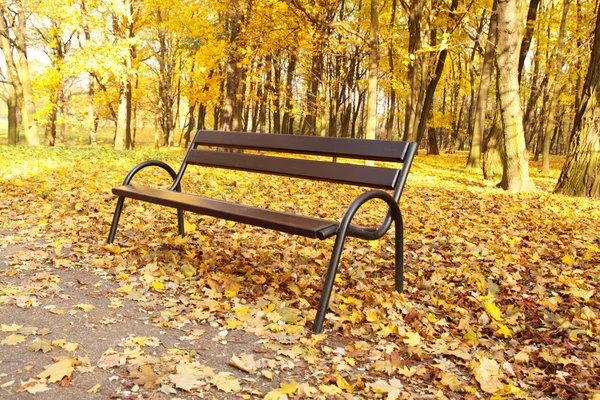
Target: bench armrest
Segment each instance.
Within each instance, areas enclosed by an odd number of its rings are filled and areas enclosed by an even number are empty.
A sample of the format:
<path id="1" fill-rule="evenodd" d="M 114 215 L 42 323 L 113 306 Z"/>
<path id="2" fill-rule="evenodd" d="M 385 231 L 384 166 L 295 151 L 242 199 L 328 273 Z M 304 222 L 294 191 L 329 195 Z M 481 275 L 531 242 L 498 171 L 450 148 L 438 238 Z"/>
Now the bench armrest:
<path id="1" fill-rule="evenodd" d="M 338 234 L 342 234 L 367 240 L 375 240 L 381 238 L 389 229 L 393 220 L 398 224 L 402 225 L 402 218 L 398 203 L 395 200 L 389 193 L 381 190 L 371 190 L 360 195 L 350 204 L 341 221 L 338 228 Z M 378 199 L 382 200 L 388 204 L 389 210 L 382 224 L 379 228 L 362 227 L 350 224 L 352 219 L 360 207 L 372 199 Z"/>
<path id="2" fill-rule="evenodd" d="M 168 172 L 175 182 L 177 177 L 177 173 L 169 165 L 162 161 L 158 160 L 149 160 L 140 163 L 133 167 L 126 176 L 124 180 L 123 185 L 129 185 L 134 176 L 139 172 L 145 168 L 153 166 L 161 168 Z M 181 191 L 181 187 L 178 181 L 174 188 L 172 185 L 169 190 Z"/>

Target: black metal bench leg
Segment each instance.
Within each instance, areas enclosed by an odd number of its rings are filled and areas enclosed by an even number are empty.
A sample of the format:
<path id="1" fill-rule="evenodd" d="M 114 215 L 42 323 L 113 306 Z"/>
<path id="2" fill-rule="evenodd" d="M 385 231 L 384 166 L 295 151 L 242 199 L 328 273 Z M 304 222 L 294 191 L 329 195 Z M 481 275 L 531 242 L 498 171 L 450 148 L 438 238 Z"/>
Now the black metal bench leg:
<path id="1" fill-rule="evenodd" d="M 124 202 L 124 197 L 119 197 L 118 200 L 114 215 L 107 242 L 109 244 L 113 242 L 115 237 L 118 224 L 122 210 Z"/>
<path id="2" fill-rule="evenodd" d="M 183 214 L 183 210 L 179 209 L 177 211 L 178 225 L 179 236 L 184 237 L 185 235 L 185 231 Z"/>
<path id="3" fill-rule="evenodd" d="M 402 293 L 403 291 L 404 272 L 403 261 L 403 221 L 401 215 L 399 218 L 395 218 L 395 288 L 398 293 Z"/>
<path id="4" fill-rule="evenodd" d="M 328 307 L 338 267 L 345 238 L 345 233 L 339 233 L 336 238 L 324 284 L 323 290 L 320 301 L 315 321 L 314 322 L 313 329 L 315 333 L 321 333 L 323 330 L 323 325 Z"/>

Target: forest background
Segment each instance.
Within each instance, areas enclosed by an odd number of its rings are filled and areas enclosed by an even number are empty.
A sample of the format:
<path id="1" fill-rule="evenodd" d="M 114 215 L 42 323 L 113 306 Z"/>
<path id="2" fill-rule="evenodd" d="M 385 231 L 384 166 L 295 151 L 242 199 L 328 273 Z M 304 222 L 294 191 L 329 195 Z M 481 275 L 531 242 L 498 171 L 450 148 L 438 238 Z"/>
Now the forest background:
<path id="1" fill-rule="evenodd" d="M 109 131 L 114 148 L 135 148 L 141 130 L 150 129 L 155 147 L 187 144 L 191 132 L 198 128 L 416 141 L 430 154 L 470 150 L 468 167 L 479 168 L 482 153 L 485 178 L 501 177 L 504 189 L 530 190 L 526 152 L 542 160 L 542 171 L 549 172 L 549 154 L 563 154 L 579 140 L 571 133 L 581 129 L 579 111 L 588 103 L 585 91 L 590 92 L 595 78 L 591 64 L 597 1 L 509 1 L 498 4 L 488 1 L 328 1 L 306 2 L 291 0 L 201 2 L 193 1 L 17 1 L 3 2 L 0 34 L 5 62 L 2 97 L 8 109 L 8 144 L 18 142 L 18 126 L 29 144 L 38 144 L 42 135 L 50 146 L 73 136 L 96 146 L 98 132 Z M 574 169 L 595 171 L 583 177 L 565 171 L 556 189 L 568 193 L 598 196 L 598 132 L 591 137 L 592 151 L 572 150 L 590 154 L 588 163 Z M 514 141 L 509 140 L 513 120 L 517 121 Z"/>

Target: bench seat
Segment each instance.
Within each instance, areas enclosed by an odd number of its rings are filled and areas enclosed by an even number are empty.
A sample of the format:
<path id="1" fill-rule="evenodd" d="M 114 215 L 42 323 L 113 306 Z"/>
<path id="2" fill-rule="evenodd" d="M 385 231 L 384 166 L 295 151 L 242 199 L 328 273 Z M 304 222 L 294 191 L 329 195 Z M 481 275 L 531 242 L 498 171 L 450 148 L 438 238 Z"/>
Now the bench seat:
<path id="1" fill-rule="evenodd" d="M 113 188 L 112 192 L 116 195 L 183 210 L 228 220 L 311 238 L 325 239 L 332 236 L 337 232 L 338 222 L 292 214 L 256 207 L 228 202 L 170 190 L 162 190 L 144 186 L 131 184 Z"/>

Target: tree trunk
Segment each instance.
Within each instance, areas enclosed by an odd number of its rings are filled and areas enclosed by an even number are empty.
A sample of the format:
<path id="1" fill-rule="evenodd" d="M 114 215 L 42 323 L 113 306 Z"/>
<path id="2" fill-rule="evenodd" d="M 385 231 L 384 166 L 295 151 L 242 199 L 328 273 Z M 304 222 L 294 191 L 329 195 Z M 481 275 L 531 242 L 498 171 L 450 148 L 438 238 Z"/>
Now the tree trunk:
<path id="1" fill-rule="evenodd" d="M 270 86 L 271 90 L 273 109 L 274 107 L 273 116 L 273 133 L 277 134 L 281 133 L 281 95 L 280 91 L 281 77 L 281 73 L 280 56 L 273 62 L 274 72 L 274 84 Z"/>
<path id="2" fill-rule="evenodd" d="M 418 0 L 412 0 L 408 14 L 409 46 L 408 51 L 410 59 L 410 63 L 408 67 L 407 76 L 407 80 L 409 91 L 406 101 L 404 131 L 403 141 L 417 141 L 416 126 L 418 111 L 417 107 L 420 87 L 418 83 L 418 72 L 421 67 L 421 56 L 417 54 L 417 50 L 421 47 L 421 30 L 420 26 L 421 18 L 421 2 Z"/>
<path id="3" fill-rule="evenodd" d="M 36 122 L 33 116 L 35 113 L 35 105 L 33 99 L 33 94 L 31 77 L 29 69 L 26 41 L 26 15 L 22 0 L 16 2 L 17 6 L 17 10 L 18 23 L 15 29 L 16 44 L 16 48 L 19 55 L 19 61 L 21 81 L 23 88 L 23 96 L 24 106 L 21 111 L 27 143 L 34 146 L 40 145 L 40 139 Z"/>
<path id="4" fill-rule="evenodd" d="M 421 109 L 418 127 L 416 135 L 417 141 L 420 143 L 424 135 L 429 117 L 434 98 L 434 94 L 441 77 L 445 65 L 445 61 L 447 57 L 448 51 L 445 47 L 444 49 L 440 51 L 435 70 L 432 78 L 429 82 L 425 94 L 425 98 Z M 458 0 L 452 0 L 452 1 L 449 11 L 451 13 L 456 10 L 458 4 Z M 432 46 L 436 46 L 435 39 L 436 34 L 433 30 L 432 35 Z"/>
<path id="5" fill-rule="evenodd" d="M 393 131 L 396 108 L 396 95 L 394 61 L 394 46 L 391 42 L 388 48 L 388 59 L 390 71 L 391 82 L 390 87 L 388 115 L 386 119 L 385 130 L 385 134 L 386 140 L 393 141 Z M 389 29 L 392 33 L 395 25 L 396 16 L 397 0 L 392 0 L 392 12 L 390 18 Z"/>
<path id="6" fill-rule="evenodd" d="M 547 113 L 548 117 L 544 133 L 542 153 L 542 166 L 541 173 L 547 173 L 550 171 L 549 158 L 552 135 L 555 125 L 555 116 L 559 98 L 561 91 L 561 87 L 560 80 L 562 79 L 563 61 L 562 50 L 563 52 L 566 23 L 570 0 L 564 0 L 563 5 L 563 10 L 556 49 L 555 77 L 550 88 L 550 100 Z M 551 70 L 546 72 L 550 74 Z"/>
<path id="7" fill-rule="evenodd" d="M 432 127 L 428 127 L 428 152 L 426 152 L 430 155 L 439 155 L 439 151 L 437 133 L 437 128 Z"/>
<path id="8" fill-rule="evenodd" d="M 293 125 L 294 121 L 293 106 L 292 89 L 293 79 L 296 67 L 297 60 L 297 56 L 294 52 L 290 52 L 286 74 L 286 81 L 284 91 L 285 102 L 284 107 L 284 112 L 282 124 L 282 133 L 287 134 L 293 134 Z"/>
<path id="9" fill-rule="evenodd" d="M 519 57 L 518 72 L 518 79 L 521 83 L 522 71 L 525 59 L 529 50 L 533 36 L 534 30 L 534 24 L 536 20 L 539 6 L 540 0 L 530 0 L 528 11 L 524 37 L 522 39 Z"/>
<path id="10" fill-rule="evenodd" d="M 115 138 L 114 146 L 115 150 L 121 150 L 125 147 L 124 145 L 124 141 L 126 133 L 127 117 L 127 92 L 128 86 L 124 81 L 121 85 L 120 99 L 118 111 L 118 115 Z M 155 148 L 158 148 L 158 142 L 155 141 Z"/>
<path id="11" fill-rule="evenodd" d="M 96 147 L 97 143 L 97 139 L 96 136 L 99 118 L 94 105 L 94 98 L 95 94 L 94 83 L 92 74 L 89 74 L 88 98 L 87 111 L 87 121 L 89 136 L 89 143 L 92 147 Z"/>
<path id="12" fill-rule="evenodd" d="M 15 91 L 13 86 L 10 81 L 10 77 L 8 77 L 8 81 L 7 90 L 6 96 L 3 96 L 7 106 L 8 137 L 7 145 L 17 145 L 18 141 L 17 124 L 17 103 Z"/>
<path id="13" fill-rule="evenodd" d="M 497 23 L 497 17 L 496 13 L 497 7 L 497 0 L 494 0 L 492 11 L 490 18 L 488 37 L 485 47 L 485 52 L 476 104 L 472 140 L 467 164 L 467 168 L 476 169 L 480 168 L 481 162 L 481 147 L 485 123 L 490 86 L 494 68 L 494 55 L 496 43 Z"/>
<path id="14" fill-rule="evenodd" d="M 503 143 L 503 134 L 499 123 L 498 118 L 494 117 L 494 120 L 486 139 L 484 142 L 483 171 L 484 179 L 500 181 L 502 179 L 505 154 Z"/>
<path id="15" fill-rule="evenodd" d="M 20 26 L 20 23 L 15 23 L 16 27 L 14 29 L 18 48 L 20 43 L 23 47 L 19 50 L 21 73 L 17 67 L 13 56 L 11 43 L 9 38 L 13 37 L 7 24 L 7 19 L 11 12 L 8 7 L 5 1 L 0 8 L 0 43 L 4 55 L 10 82 L 11 82 L 15 90 L 15 96 L 17 105 L 21 112 L 21 117 L 27 143 L 30 145 L 40 145 L 40 139 L 33 117 L 34 109 L 31 90 L 31 82 L 28 67 L 27 58 L 21 59 L 26 53 L 24 34 L 25 26 Z M 25 21 L 24 15 L 19 12 L 19 19 L 24 25 Z M 24 66 L 27 69 L 23 70 Z M 23 32 L 18 31 L 23 30 Z"/>
<path id="16" fill-rule="evenodd" d="M 498 34 L 497 51 L 498 87 L 500 107 L 506 157 L 503 167 L 503 178 L 500 186 L 505 190 L 516 191 L 524 191 L 531 190 L 533 186 L 529 178 L 528 159 L 523 127 L 523 119 L 518 78 L 519 41 L 522 30 L 520 19 L 521 14 L 517 4 L 518 0 L 498 0 Z"/>
<path id="17" fill-rule="evenodd" d="M 377 127 L 377 85 L 378 63 L 378 48 L 377 44 L 378 38 L 378 21 L 379 15 L 378 4 L 378 0 L 371 0 L 371 18 L 370 25 L 369 48 L 368 92 L 367 97 L 367 116 L 365 138 L 371 140 L 375 140 Z M 374 166 L 374 160 L 365 160 L 365 165 Z"/>
<path id="18" fill-rule="evenodd" d="M 581 97 L 581 104 L 575 119 L 569 143 L 569 149 L 565 163 L 555 189 L 556 193 L 596 198 L 600 198 L 600 9 L 596 18 L 596 24 L 591 58 Z"/>
<path id="19" fill-rule="evenodd" d="M 241 8 L 238 0 L 230 0 L 228 14 L 229 44 L 229 52 L 226 65 L 226 90 L 221 121 L 221 129 L 225 131 L 233 131 L 237 130 L 239 121 L 238 114 L 237 94 L 240 80 L 240 70 L 237 64 L 241 57 L 238 49 L 239 45 L 238 40 L 241 27 L 240 23 L 243 17 Z"/>
<path id="20" fill-rule="evenodd" d="M 310 79 L 308 85 L 306 99 L 306 114 L 302 128 L 302 135 L 316 135 L 316 127 L 318 103 L 318 98 L 319 86 L 322 79 L 323 67 L 323 58 L 322 47 L 320 44 L 315 52 L 311 57 L 311 68 Z"/>

